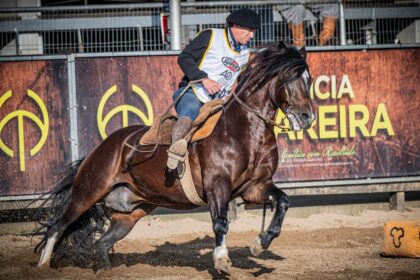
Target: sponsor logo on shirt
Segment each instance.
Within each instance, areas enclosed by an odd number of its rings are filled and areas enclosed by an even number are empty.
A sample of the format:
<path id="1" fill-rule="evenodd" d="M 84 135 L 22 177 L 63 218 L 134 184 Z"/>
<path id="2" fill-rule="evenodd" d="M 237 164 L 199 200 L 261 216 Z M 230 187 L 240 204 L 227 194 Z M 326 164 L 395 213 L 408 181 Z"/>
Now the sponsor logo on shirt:
<path id="1" fill-rule="evenodd" d="M 229 57 L 223 57 L 222 59 L 222 63 L 230 70 L 234 72 L 238 72 L 240 70 L 240 66 L 239 66 L 238 62 L 237 62 L 233 59 Z"/>

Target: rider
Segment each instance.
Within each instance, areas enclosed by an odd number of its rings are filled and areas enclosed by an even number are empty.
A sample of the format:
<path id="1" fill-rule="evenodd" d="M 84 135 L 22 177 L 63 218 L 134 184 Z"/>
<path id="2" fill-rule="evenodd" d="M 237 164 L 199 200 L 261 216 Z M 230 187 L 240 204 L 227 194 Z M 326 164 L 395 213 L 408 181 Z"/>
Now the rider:
<path id="1" fill-rule="evenodd" d="M 224 29 L 207 29 L 198 34 L 190 44 L 186 46 L 179 56 L 178 63 L 184 74 L 185 74 L 180 83 L 178 90 L 174 92 L 173 97 L 175 101 L 188 85 L 190 81 L 200 81 L 192 84 L 186 91 L 175 106 L 176 111 L 178 115 L 178 119 L 172 131 L 172 144 L 169 149 L 168 168 L 173 169 L 177 168 L 179 158 L 185 155 L 187 148 L 187 142 L 183 139 L 192 128 L 194 119 L 198 116 L 199 111 L 203 104 L 211 100 L 217 99 L 221 99 L 227 96 L 232 88 L 236 79 L 243 68 L 249 60 L 249 50 L 246 45 L 253 37 L 256 30 L 260 27 L 261 21 L 259 15 L 255 12 L 247 8 L 243 8 L 232 12 L 226 19 L 227 25 Z"/>

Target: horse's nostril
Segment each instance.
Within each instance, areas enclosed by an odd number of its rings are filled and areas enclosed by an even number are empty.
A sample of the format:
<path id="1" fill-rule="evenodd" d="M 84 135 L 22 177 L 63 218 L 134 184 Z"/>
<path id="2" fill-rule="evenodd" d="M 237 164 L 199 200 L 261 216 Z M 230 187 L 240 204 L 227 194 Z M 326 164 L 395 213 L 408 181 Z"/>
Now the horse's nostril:
<path id="1" fill-rule="evenodd" d="M 302 117 L 304 120 L 308 120 L 309 118 L 308 114 L 304 113 L 302 113 Z"/>

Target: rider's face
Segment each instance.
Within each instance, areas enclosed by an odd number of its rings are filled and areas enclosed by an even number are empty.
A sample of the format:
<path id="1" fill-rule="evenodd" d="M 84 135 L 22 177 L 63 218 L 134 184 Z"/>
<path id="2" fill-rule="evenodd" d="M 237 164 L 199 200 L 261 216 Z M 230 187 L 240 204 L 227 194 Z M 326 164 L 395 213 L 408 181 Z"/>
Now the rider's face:
<path id="1" fill-rule="evenodd" d="M 255 29 L 244 27 L 237 25 L 234 24 L 231 28 L 233 36 L 234 36 L 236 42 L 243 45 L 247 44 L 254 36 L 256 29 Z"/>

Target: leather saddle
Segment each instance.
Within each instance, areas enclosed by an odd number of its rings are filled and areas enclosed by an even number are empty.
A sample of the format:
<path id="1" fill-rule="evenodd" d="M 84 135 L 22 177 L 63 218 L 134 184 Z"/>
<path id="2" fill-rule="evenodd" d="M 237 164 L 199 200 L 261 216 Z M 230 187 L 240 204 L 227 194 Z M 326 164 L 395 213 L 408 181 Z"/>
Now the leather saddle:
<path id="1" fill-rule="evenodd" d="M 198 116 L 195 120 L 192 129 L 185 138 L 189 142 L 194 142 L 206 138 L 211 134 L 220 118 L 222 114 L 224 100 L 213 100 L 208 102 L 203 105 Z M 140 138 L 139 143 L 141 145 L 155 145 L 159 140 L 159 145 L 171 145 L 172 129 L 177 119 L 175 116 L 169 115 L 162 117 L 162 115 L 158 115 L 153 122 L 149 130 Z"/>

